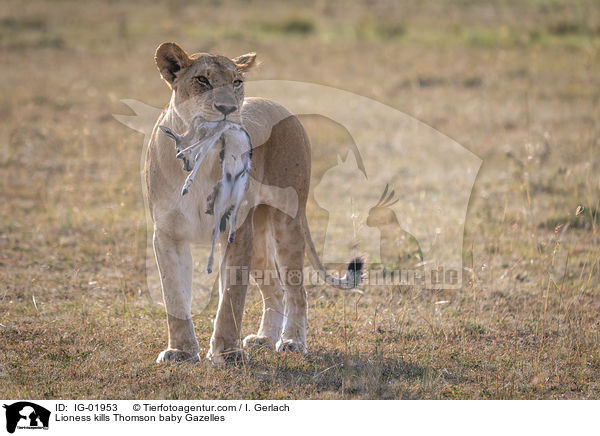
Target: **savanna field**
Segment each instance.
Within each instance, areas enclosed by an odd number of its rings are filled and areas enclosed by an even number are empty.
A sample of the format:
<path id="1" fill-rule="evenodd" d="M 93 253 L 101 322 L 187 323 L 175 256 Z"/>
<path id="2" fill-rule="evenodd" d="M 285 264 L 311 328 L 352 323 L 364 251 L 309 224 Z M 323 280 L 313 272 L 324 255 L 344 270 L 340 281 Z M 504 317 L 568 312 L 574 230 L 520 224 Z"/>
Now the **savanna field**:
<path id="1" fill-rule="evenodd" d="M 467 0 L 438 1 L 288 2 L 251 1 L 167 2 L 3 1 L 0 7 L 0 298 L 0 398 L 225 399 L 600 399 L 600 2 L 589 0 L 508 0 L 485 3 Z M 140 171 L 144 136 L 115 121 L 113 114 L 133 114 L 120 100 L 135 99 L 163 108 L 171 93 L 157 72 L 153 58 L 156 47 L 163 41 L 176 41 L 190 52 L 209 51 L 233 57 L 254 50 L 262 64 L 247 79 L 284 79 L 322 84 L 370 97 L 420 120 L 458 142 L 483 160 L 469 203 L 463 245 L 463 286 L 460 290 L 434 291 L 407 286 L 365 286 L 363 295 L 308 285 L 309 306 L 308 355 L 280 354 L 265 350 L 251 350 L 249 361 L 238 366 L 214 366 L 204 360 L 196 365 L 158 365 L 152 362 L 167 342 L 164 308 L 149 296 L 147 280 L 147 226 Z M 330 153 L 349 138 L 340 126 L 317 116 L 303 119 L 316 157 Z M 257 288 L 249 287 L 242 337 L 257 330 L 263 306 Z M 193 313 L 202 355 L 206 354 L 216 303 Z M 318 209 L 309 207 L 309 221 L 315 240 L 322 239 L 326 224 Z M 203 274 L 204 259 L 195 259 L 196 274 Z M 319 161 L 313 161 L 313 176 L 320 174 Z"/>

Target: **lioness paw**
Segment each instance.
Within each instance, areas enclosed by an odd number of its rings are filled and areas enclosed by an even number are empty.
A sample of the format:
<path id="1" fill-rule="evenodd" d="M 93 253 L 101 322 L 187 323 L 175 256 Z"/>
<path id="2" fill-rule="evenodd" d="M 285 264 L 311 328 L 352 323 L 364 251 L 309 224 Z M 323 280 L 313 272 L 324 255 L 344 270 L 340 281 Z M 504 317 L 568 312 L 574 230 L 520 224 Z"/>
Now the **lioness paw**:
<path id="1" fill-rule="evenodd" d="M 243 341 L 243 348 L 265 348 L 274 349 L 275 345 L 274 341 L 269 336 L 248 335 Z"/>
<path id="2" fill-rule="evenodd" d="M 289 339 L 280 339 L 277 343 L 276 348 L 277 352 L 290 352 L 295 353 L 306 354 L 308 351 L 305 344 L 301 342 L 295 340 Z"/>
<path id="3" fill-rule="evenodd" d="M 214 364 L 238 364 L 243 363 L 249 360 L 248 354 L 242 349 L 235 349 L 231 350 L 227 350 L 220 353 L 211 353 L 207 354 L 207 358 Z"/>
<path id="4" fill-rule="evenodd" d="M 175 349 L 166 349 L 160 353 L 156 360 L 156 363 L 179 363 L 184 362 L 195 363 L 200 361 L 199 353 L 193 354 L 181 350 Z"/>

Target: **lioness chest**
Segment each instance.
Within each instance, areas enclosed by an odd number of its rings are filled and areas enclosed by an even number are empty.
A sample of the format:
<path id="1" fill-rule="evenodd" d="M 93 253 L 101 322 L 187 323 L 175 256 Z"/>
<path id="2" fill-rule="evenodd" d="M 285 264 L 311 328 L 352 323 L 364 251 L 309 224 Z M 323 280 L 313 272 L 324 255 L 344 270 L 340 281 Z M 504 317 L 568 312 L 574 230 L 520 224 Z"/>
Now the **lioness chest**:
<path id="1" fill-rule="evenodd" d="M 156 229 L 169 235 L 175 239 L 210 245 L 214 220 L 213 216 L 207 213 L 208 203 L 207 199 L 212 192 L 220 174 L 220 148 L 216 147 L 209 152 L 201 166 L 189 192 L 185 196 L 181 196 L 181 188 L 188 173 L 183 170 L 181 161 L 177 161 L 177 170 L 171 174 L 171 180 L 166 180 L 163 173 L 156 177 L 153 188 L 158 195 L 154 196 L 152 204 L 154 225 Z M 153 185 L 152 179 L 149 186 Z"/>

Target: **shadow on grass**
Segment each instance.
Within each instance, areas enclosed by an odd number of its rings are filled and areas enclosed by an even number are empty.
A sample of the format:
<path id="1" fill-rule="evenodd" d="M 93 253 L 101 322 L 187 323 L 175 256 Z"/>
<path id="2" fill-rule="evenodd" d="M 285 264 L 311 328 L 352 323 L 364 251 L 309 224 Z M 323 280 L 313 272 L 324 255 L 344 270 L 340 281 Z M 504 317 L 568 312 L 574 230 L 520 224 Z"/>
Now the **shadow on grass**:
<path id="1" fill-rule="evenodd" d="M 248 375 L 256 379 L 263 385 L 283 385 L 303 391 L 312 391 L 320 397 L 348 398 L 396 399 L 410 397 L 401 387 L 421 381 L 425 374 L 424 368 L 400 359 L 386 357 L 376 354 L 344 354 L 337 350 L 317 349 L 304 356 L 296 354 L 275 354 L 271 351 L 263 350 L 254 353 L 247 365 Z"/>

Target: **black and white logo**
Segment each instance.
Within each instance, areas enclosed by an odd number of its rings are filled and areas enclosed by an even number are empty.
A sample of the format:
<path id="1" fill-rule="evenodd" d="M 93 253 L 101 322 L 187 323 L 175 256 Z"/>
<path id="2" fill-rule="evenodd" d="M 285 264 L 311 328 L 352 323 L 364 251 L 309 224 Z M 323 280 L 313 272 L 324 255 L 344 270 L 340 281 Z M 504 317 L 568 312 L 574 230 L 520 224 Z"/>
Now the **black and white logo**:
<path id="1" fill-rule="evenodd" d="M 22 401 L 7 405 L 2 405 L 6 410 L 6 429 L 10 434 L 14 433 L 16 429 L 48 429 L 51 412 L 43 407 L 31 402 Z"/>

